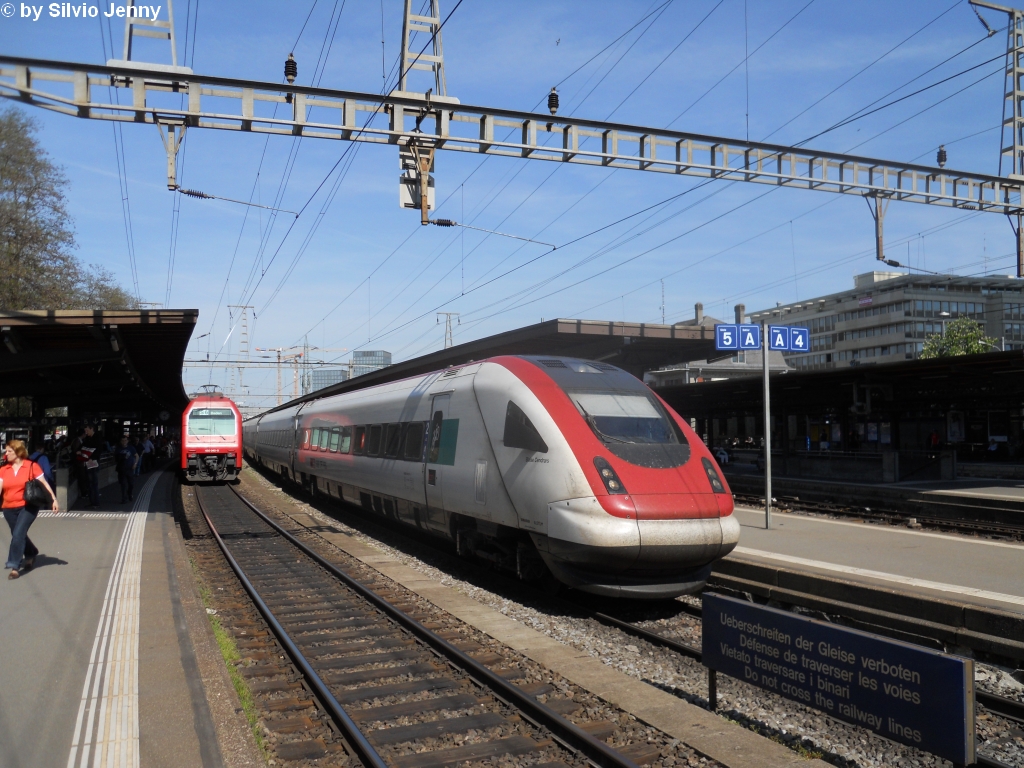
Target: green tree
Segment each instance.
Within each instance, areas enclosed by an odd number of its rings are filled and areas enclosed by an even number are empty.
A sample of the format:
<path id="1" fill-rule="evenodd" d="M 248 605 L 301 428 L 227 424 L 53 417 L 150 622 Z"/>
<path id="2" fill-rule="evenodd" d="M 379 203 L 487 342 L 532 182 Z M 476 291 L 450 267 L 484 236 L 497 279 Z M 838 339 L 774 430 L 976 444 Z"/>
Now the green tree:
<path id="1" fill-rule="evenodd" d="M 9 108 L 0 112 L 0 311 L 28 309 L 122 309 L 135 307 L 138 302 L 117 284 L 112 275 L 101 267 L 85 265 L 72 253 L 76 246 L 72 221 L 67 211 L 65 193 L 68 182 L 61 168 L 53 164 L 37 140 L 38 125 L 18 109 Z"/>
<path id="2" fill-rule="evenodd" d="M 992 351 L 998 348 L 992 339 L 985 337 L 983 325 L 969 318 L 961 317 L 947 323 L 943 334 L 930 336 L 924 346 L 919 358 L 934 358 L 978 354 Z"/>

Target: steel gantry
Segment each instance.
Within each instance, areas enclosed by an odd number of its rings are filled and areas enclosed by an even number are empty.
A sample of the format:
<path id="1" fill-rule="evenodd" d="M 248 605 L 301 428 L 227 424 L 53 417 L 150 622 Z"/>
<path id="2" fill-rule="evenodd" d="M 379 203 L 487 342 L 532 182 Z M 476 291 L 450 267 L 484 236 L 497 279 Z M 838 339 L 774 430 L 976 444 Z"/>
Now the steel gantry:
<path id="1" fill-rule="evenodd" d="M 0 95 L 32 105 L 81 118 L 354 141 L 465 152 L 756 183 L 1015 215 L 1022 213 L 1022 180 L 852 155 L 603 121 L 460 104 L 450 97 L 374 94 L 144 69 L 139 65 L 129 68 L 0 56 Z M 119 104 L 106 97 L 108 87 L 130 90 L 131 103 Z M 287 116 L 274 116 L 273 107 L 290 106 Z"/>

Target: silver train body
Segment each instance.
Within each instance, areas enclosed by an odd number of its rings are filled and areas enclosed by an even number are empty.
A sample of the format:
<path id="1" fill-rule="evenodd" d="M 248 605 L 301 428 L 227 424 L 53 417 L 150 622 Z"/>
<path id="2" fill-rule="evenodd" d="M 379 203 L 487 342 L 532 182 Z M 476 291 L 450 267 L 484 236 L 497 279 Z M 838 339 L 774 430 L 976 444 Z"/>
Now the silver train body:
<path id="1" fill-rule="evenodd" d="M 739 540 L 739 526 L 732 512 L 732 497 L 710 453 L 684 421 L 634 377 L 616 367 L 565 358 L 502 357 L 285 407 L 244 422 L 243 447 L 251 460 L 312 492 L 361 506 L 368 511 L 454 542 L 460 553 L 473 554 L 528 579 L 548 573 L 571 587 L 606 596 L 662 598 L 700 590 L 714 562 L 729 553 Z M 639 423 L 651 445 L 605 434 L 612 429 L 637 430 Z"/>

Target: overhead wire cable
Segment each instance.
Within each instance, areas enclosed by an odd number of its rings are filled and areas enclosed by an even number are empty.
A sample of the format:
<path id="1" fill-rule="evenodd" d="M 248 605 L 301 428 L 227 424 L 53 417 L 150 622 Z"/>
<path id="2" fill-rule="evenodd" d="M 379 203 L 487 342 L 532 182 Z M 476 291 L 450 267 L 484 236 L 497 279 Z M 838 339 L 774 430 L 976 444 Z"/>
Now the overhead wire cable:
<path id="1" fill-rule="evenodd" d="M 874 66 L 906 43 L 937 22 L 956 7 L 961 4 L 963 0 L 956 0 L 953 4 L 894 46 L 862 68 L 807 107 L 774 130 L 765 137 L 766 139 L 772 136 L 830 97 L 865 72 Z"/>
<path id="2" fill-rule="evenodd" d="M 688 106 L 668 123 L 669 127 L 690 111 L 695 106 L 713 91 L 740 67 L 744 65 L 749 58 L 757 54 L 764 46 L 785 29 L 797 18 L 813 4 L 817 0 L 810 0 L 758 46 L 746 56 L 699 97 Z"/>
<path id="3" fill-rule="evenodd" d="M 321 181 L 313 192 L 299 210 L 300 216 L 296 217 L 290 225 L 286 233 L 267 266 L 268 270 L 280 252 L 281 248 L 295 225 L 299 220 L 302 214 L 331 177 L 336 169 L 341 165 L 349 153 L 353 145 L 359 142 L 352 141 Z M 444 27 L 465 0 L 458 0 L 453 9 L 441 23 L 438 28 L 438 33 Z M 370 114 L 362 127 L 358 129 L 355 133 L 359 134 L 363 132 L 375 115 L 380 114 L 380 107 Z M 436 35 L 436 31 L 428 41 L 410 65 L 409 69 L 411 69 L 423 54 Z M 259 287 L 266 273 L 266 269 L 256 285 L 249 291 L 248 296 L 251 297 Z M 312 226 L 313 232 L 319 226 L 319 222 L 322 221 L 323 215 L 317 217 Z M 382 107 L 387 98 L 397 85 L 397 82 L 382 99 L 380 105 Z M 268 301 L 261 310 L 261 312 L 265 311 L 270 302 Z M 329 197 L 333 201 L 333 195 Z M 333 187 L 336 191 L 337 186 Z"/>
<path id="4" fill-rule="evenodd" d="M 123 135 L 120 122 L 114 121 L 112 125 L 112 133 L 114 142 L 115 158 L 118 170 L 119 191 L 121 204 L 122 215 L 125 231 L 127 249 L 134 293 L 137 302 L 141 303 L 141 295 L 138 276 L 137 256 L 135 247 L 128 187 L 127 169 L 124 151 Z M 99 18 L 99 25 L 104 61 L 108 60 L 106 40 L 103 29 L 103 21 Z M 113 86 L 108 86 L 108 93 L 112 101 L 119 103 L 119 96 Z M 110 59 L 113 55 L 113 40 L 112 35 L 110 40 L 111 52 Z"/>
<path id="5" fill-rule="evenodd" d="M 654 5 L 636 22 L 616 38 L 555 84 L 558 88 L 595 60 L 603 53 L 611 48 L 653 15 L 668 6 L 674 0 L 667 0 L 660 5 Z M 379 264 L 375 267 L 372 273 L 355 287 L 340 301 L 309 329 L 310 331 L 326 321 L 328 317 L 336 311 L 361 288 L 367 279 L 374 274 L 385 264 L 421 229 L 417 227 Z M 462 181 L 459 188 L 469 181 L 492 156 L 487 154 Z M 472 221 L 486 208 L 482 209 L 477 205 L 478 210 L 471 213 Z M 525 164 L 513 174 L 513 180 L 525 168 Z M 438 211 L 451 198 L 450 194 L 438 207 Z M 511 178 L 497 194 L 494 199 L 512 182 Z M 489 197 L 490 193 L 483 195 L 481 205 Z M 534 110 L 541 104 L 543 98 L 534 105 Z M 514 130 L 509 132 L 508 137 L 513 134 Z"/>

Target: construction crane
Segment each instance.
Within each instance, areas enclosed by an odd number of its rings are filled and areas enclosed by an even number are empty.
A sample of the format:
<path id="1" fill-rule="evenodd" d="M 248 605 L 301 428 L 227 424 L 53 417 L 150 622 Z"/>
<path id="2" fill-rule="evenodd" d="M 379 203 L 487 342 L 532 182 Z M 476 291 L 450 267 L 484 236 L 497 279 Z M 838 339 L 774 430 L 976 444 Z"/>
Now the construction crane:
<path id="1" fill-rule="evenodd" d="M 557 92 L 549 95 L 549 114 L 461 104 L 446 91 L 438 0 L 430 0 L 430 16 L 419 17 L 405 0 L 401 89 L 384 95 L 296 85 L 297 64 L 292 56 L 286 61 L 285 84 L 197 75 L 187 68 L 133 61 L 126 43 L 126 60 L 96 65 L 0 55 L 0 96 L 76 117 L 155 125 L 167 152 L 168 188 L 176 191 L 175 157 L 185 131 L 199 128 L 372 143 L 398 147 L 406 174 L 400 184 L 400 198 L 421 210 L 421 222 L 428 224 L 430 174 L 437 149 L 704 178 L 747 182 L 865 197 L 872 209 L 876 232 L 876 258 L 898 267 L 899 263 L 885 258 L 882 230 L 884 212 L 890 200 L 1008 215 L 1018 220 L 1024 213 L 1024 177 L 1016 170 L 1001 176 L 797 147 L 559 115 Z M 976 0 L 973 4 L 1012 14 L 1009 54 L 1016 74 L 1021 53 L 1019 11 Z M 422 66 L 430 71 L 433 83 L 425 92 L 413 91 L 407 76 Z M 416 53 L 409 33 L 429 34 L 433 53 Z M 1024 238 L 1017 227 L 1018 276 L 1024 276 Z M 1014 135 L 1024 140 L 1014 87 Z M 121 104 L 107 96 L 108 90 L 131 92 L 129 103 Z M 286 115 L 259 106 L 289 104 Z M 126 38 L 133 34 L 133 26 L 126 24 Z M 168 35 L 175 63 L 173 35 Z M 1015 143 L 1015 163 L 1021 162 Z"/>
<path id="2" fill-rule="evenodd" d="M 299 347 L 277 348 L 262 348 L 256 347 L 255 350 L 259 352 L 272 352 L 277 354 L 277 405 L 282 405 L 282 380 L 281 376 L 282 364 L 292 360 L 293 367 L 293 398 L 299 397 L 299 368 L 303 355 L 302 351 L 291 353 L 288 352 Z"/>

